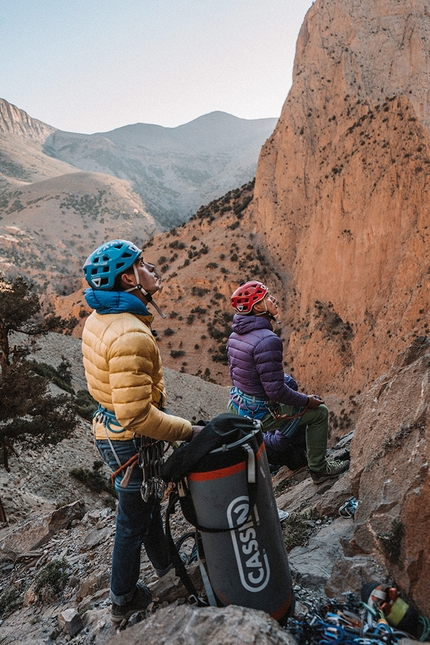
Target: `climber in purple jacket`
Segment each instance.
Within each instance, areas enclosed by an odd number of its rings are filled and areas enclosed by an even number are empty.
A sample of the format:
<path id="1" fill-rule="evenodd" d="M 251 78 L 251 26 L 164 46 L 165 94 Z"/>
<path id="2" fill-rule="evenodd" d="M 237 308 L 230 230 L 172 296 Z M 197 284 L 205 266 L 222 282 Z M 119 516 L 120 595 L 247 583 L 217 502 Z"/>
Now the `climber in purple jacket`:
<path id="1" fill-rule="evenodd" d="M 328 430 L 328 411 L 322 399 L 315 395 L 309 395 L 299 392 L 296 381 L 283 371 L 283 343 L 273 331 L 271 322 L 276 320 L 278 309 L 276 299 L 270 295 L 267 287 L 259 281 L 254 280 L 245 283 L 235 290 L 231 298 L 232 305 L 236 312 L 227 346 L 230 375 L 233 385 L 230 391 L 229 412 L 262 420 L 264 439 L 269 461 L 272 465 L 288 465 L 292 470 L 308 464 L 313 481 L 317 484 L 336 477 L 349 468 L 349 461 L 328 461 L 326 457 Z"/>

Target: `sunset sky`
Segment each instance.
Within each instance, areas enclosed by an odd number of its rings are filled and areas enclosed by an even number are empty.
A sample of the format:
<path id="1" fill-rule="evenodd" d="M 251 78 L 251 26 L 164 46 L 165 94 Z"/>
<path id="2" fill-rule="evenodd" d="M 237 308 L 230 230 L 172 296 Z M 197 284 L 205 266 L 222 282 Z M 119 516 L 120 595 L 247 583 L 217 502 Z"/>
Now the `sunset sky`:
<path id="1" fill-rule="evenodd" d="M 59 129 L 84 133 L 101 132 L 138 122 L 174 127 L 217 109 L 247 119 L 278 117 L 291 85 L 292 70 L 296 41 L 303 19 L 313 0 L 144 0 L 0 0 L 0 96 L 40 120 Z"/>

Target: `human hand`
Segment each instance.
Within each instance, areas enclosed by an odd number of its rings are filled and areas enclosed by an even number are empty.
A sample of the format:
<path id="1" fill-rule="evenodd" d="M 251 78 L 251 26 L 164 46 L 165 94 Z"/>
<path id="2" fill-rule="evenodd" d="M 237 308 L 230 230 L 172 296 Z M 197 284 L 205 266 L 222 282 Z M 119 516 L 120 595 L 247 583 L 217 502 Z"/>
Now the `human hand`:
<path id="1" fill-rule="evenodd" d="M 198 433 L 202 430 L 204 426 L 198 425 L 193 425 L 192 428 L 192 439 L 196 437 Z"/>
<path id="2" fill-rule="evenodd" d="M 324 404 L 324 400 L 320 397 L 317 395 L 308 395 L 308 399 L 309 399 L 307 406 L 308 408 L 313 409 L 317 408 L 322 404 Z"/>

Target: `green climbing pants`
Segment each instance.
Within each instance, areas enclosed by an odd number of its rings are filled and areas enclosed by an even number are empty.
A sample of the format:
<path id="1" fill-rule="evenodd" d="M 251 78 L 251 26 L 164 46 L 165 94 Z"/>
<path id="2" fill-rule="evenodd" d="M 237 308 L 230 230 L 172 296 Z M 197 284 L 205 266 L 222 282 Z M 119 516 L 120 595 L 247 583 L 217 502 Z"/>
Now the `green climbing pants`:
<path id="1" fill-rule="evenodd" d="M 320 471 L 324 469 L 326 462 L 326 457 L 328 434 L 328 410 L 326 406 L 322 404 L 318 408 L 308 409 L 302 417 L 295 433 L 295 437 L 304 431 L 306 435 L 306 449 L 308 466 L 311 471 Z M 276 419 L 268 413 L 261 420 L 263 427 L 263 433 L 268 432 L 273 432 L 278 429 L 285 423 L 285 419 Z M 279 415 L 286 415 L 293 416 L 295 407 L 279 403 L 276 410 Z M 235 414 L 235 410 L 229 401 L 228 411 Z"/>

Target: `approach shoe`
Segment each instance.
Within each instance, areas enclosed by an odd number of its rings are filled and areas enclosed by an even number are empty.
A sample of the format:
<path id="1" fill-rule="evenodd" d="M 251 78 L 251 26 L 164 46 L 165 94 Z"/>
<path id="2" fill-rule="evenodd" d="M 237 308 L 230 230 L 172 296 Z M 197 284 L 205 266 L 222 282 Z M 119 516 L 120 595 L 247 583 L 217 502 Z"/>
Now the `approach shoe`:
<path id="1" fill-rule="evenodd" d="M 348 470 L 350 464 L 350 460 L 343 461 L 337 460 L 332 461 L 327 461 L 323 470 L 319 471 L 310 471 L 312 479 L 315 484 L 319 484 L 325 481 L 336 478 L 342 473 Z"/>
<path id="2" fill-rule="evenodd" d="M 111 610 L 111 619 L 113 623 L 119 623 L 129 618 L 135 613 L 145 610 L 152 601 L 152 595 L 149 589 L 145 585 L 138 584 L 135 591 L 132 599 L 128 602 L 122 605 L 112 603 Z"/>

